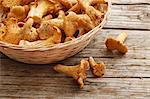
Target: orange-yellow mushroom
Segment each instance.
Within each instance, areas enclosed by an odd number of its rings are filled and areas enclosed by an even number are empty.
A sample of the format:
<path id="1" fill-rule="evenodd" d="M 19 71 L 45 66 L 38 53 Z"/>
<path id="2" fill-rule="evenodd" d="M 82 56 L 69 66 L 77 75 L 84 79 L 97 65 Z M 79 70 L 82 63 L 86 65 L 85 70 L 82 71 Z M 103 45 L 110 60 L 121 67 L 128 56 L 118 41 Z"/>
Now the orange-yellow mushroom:
<path id="1" fill-rule="evenodd" d="M 20 21 L 23 21 L 26 17 L 29 10 L 29 6 L 27 5 L 23 6 L 14 6 L 11 8 L 9 13 L 8 14 L 8 18 L 12 17 L 16 18 Z"/>
<path id="2" fill-rule="evenodd" d="M 108 37 L 105 43 L 106 46 L 108 50 L 112 51 L 113 50 L 118 50 L 119 52 L 124 54 L 128 52 L 128 47 L 123 43 L 126 39 L 127 38 L 127 34 L 126 33 L 122 33 L 115 39 L 111 37 L 109 39 Z"/>
<path id="3" fill-rule="evenodd" d="M 92 56 L 91 58 L 90 56 L 89 61 L 90 65 L 93 71 L 93 74 L 97 77 L 102 77 L 103 76 L 105 72 L 105 68 L 106 68 L 104 63 L 99 64 L 95 62 L 95 61 Z"/>
<path id="4" fill-rule="evenodd" d="M 88 69 L 89 71 L 90 66 L 89 68 L 89 62 L 83 59 L 82 59 L 79 65 L 71 66 L 67 66 L 59 64 L 55 66 L 54 65 L 54 70 L 58 72 L 67 74 L 69 76 L 73 77 L 77 82 L 80 86 L 80 88 L 83 88 L 84 86 L 84 81 L 87 77 L 87 73 L 86 73 Z"/>

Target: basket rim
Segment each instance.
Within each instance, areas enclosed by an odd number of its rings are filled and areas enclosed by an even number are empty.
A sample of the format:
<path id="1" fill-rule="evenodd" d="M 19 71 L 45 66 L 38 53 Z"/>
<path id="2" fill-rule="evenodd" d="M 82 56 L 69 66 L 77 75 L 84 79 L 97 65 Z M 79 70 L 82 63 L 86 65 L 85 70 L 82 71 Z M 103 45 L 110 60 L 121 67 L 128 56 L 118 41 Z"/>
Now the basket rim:
<path id="1" fill-rule="evenodd" d="M 108 9 L 105 15 L 104 14 L 104 18 L 100 24 L 93 29 L 88 32 L 85 34 L 81 36 L 70 41 L 69 41 L 62 43 L 50 45 L 49 47 L 45 48 L 26 48 L 18 45 L 12 44 L 6 42 L 0 41 L 0 47 L 9 48 L 16 50 L 19 50 L 28 51 L 26 52 L 31 51 L 45 51 L 50 50 L 57 49 L 69 46 L 73 44 L 77 44 L 78 43 L 86 37 L 88 37 L 95 34 L 95 32 L 92 32 L 98 30 L 99 28 L 103 28 L 104 24 L 105 24 L 107 19 L 110 15 L 111 5 L 111 0 L 107 0 L 106 2 L 108 3 Z"/>

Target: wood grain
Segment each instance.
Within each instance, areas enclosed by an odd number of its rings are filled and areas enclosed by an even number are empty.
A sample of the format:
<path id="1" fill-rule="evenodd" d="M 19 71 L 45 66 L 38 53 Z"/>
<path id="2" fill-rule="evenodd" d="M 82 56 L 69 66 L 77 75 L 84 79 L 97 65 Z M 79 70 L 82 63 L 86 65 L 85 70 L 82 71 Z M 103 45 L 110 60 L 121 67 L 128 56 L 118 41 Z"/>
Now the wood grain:
<path id="1" fill-rule="evenodd" d="M 150 77 L 149 72 L 150 74 L 150 60 L 142 59 L 127 59 L 121 58 L 123 59 L 117 58 L 119 59 L 103 58 L 95 58 L 95 60 L 99 63 L 104 62 L 106 65 L 106 72 L 104 76 L 105 77 L 125 77 L 123 78 L 130 77 L 136 77 L 141 78 L 141 77 L 145 78 L 146 77 Z M 25 77 L 27 76 L 32 77 L 61 77 L 65 75 L 59 74 L 55 74 L 55 73 L 52 68 L 55 64 L 43 65 L 28 65 L 21 63 L 9 60 L 10 59 L 1 59 L 1 64 L 2 66 L 0 68 L 1 71 L 0 76 Z M 68 58 L 67 60 L 59 62 L 60 63 L 68 65 L 73 65 L 78 64 L 81 59 L 84 59 L 82 58 Z M 94 76 L 90 74 L 90 70 L 88 73 L 89 73 L 88 77 L 92 77 Z"/>
<path id="2" fill-rule="evenodd" d="M 80 90 L 75 82 L 72 78 L 67 76 L 63 74 L 56 73 L 52 68 L 56 64 L 40 65 L 29 65 L 11 60 L 3 54 L 0 54 L 0 99 L 17 99 L 21 98 L 26 99 L 83 99 L 150 99 L 150 39 L 150 0 L 112 0 L 113 5 L 112 8 L 112 13 L 110 18 L 102 31 L 98 31 L 102 34 L 98 34 L 94 40 L 82 51 L 76 55 L 63 61 L 57 62 L 68 65 L 73 65 L 78 64 L 81 59 L 86 59 L 92 55 L 98 63 L 103 62 L 107 65 L 106 72 L 103 78 L 96 78 L 92 75 L 91 71 L 88 71 L 88 77 L 86 81 L 85 80 L 85 85 L 84 89 Z M 129 51 L 126 55 L 122 55 L 116 52 L 114 53 L 108 52 L 104 44 L 106 37 L 112 36 L 115 37 L 122 32 L 126 32 L 129 36 L 125 43 L 128 45 Z"/>
<path id="3" fill-rule="evenodd" d="M 143 29 L 150 30 L 150 6 L 148 5 L 113 5 L 112 8 L 111 12 L 111 16 L 109 20 L 108 19 L 106 26 L 105 24 L 105 28 L 114 28 L 129 29 Z"/>
<path id="4" fill-rule="evenodd" d="M 78 64 L 80 60 L 84 58 L 86 59 L 91 56 L 95 58 L 98 63 L 103 62 L 107 65 L 106 75 L 103 77 L 150 77 L 149 72 L 150 74 L 150 50 L 149 43 L 150 38 L 149 31 L 140 31 L 132 30 L 134 31 L 128 30 L 117 30 L 105 29 L 101 31 L 103 33 L 99 33 L 96 37 L 91 43 L 90 45 L 85 48 L 87 49 L 85 49 L 73 57 L 60 62 L 58 63 L 62 63 L 68 65 L 73 65 Z M 30 76 L 40 76 L 44 77 L 44 76 L 48 76 L 50 65 L 36 65 L 34 66 L 30 65 L 26 66 L 26 64 L 23 64 L 18 62 L 12 61 L 8 59 L 3 54 L 1 61 L 2 66 L 1 69 L 1 76 L 5 75 L 16 76 L 29 76 L 25 74 L 27 73 L 21 71 L 28 71 L 29 74 L 37 72 L 39 72 L 39 75 L 38 74 L 28 75 Z M 108 52 L 105 46 L 104 42 L 107 37 L 110 36 L 116 37 L 119 33 L 121 33 L 124 32 L 128 33 L 128 37 L 129 36 L 125 43 L 128 45 L 129 49 L 129 51 L 126 55 L 122 55 L 118 53 L 114 53 Z M 56 77 L 57 75 L 52 75 L 54 74 L 53 73 L 51 69 L 51 75 L 52 77 Z M 94 77 L 90 75 L 89 75 L 89 77 Z M 58 75 L 58 76 L 62 76 L 60 75 Z M 18 72 L 13 72 L 16 71 Z"/>
<path id="5" fill-rule="evenodd" d="M 2 85 L 0 88 L 0 96 L 7 97 L 12 97 L 19 98 L 20 96 L 26 98 L 34 98 L 59 99 L 73 98 L 90 99 L 104 99 L 117 98 L 122 99 L 129 98 L 127 99 L 141 98 L 148 99 L 150 96 L 150 89 L 149 82 L 150 84 L 150 79 L 128 78 L 99 78 L 97 79 L 93 78 L 89 78 L 85 81 L 85 85 L 84 89 L 80 90 L 72 78 L 62 78 L 64 77 L 58 78 L 48 78 L 42 77 L 44 78 L 32 77 L 3 77 L 4 81 L 3 79 Z"/>
<path id="6" fill-rule="evenodd" d="M 143 4 L 141 3 L 146 4 L 150 4 L 150 0 L 111 0 L 113 4 Z"/>

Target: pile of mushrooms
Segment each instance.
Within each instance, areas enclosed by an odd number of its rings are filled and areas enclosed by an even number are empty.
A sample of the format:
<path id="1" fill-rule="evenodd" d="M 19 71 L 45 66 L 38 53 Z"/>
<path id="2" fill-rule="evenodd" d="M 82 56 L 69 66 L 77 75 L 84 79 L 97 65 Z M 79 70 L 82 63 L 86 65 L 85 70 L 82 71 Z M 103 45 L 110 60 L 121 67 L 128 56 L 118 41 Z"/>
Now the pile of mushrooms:
<path id="1" fill-rule="evenodd" d="M 99 24 L 103 19 L 104 15 L 107 10 L 106 5 L 107 7 L 107 3 L 103 0 L 1 0 L 0 3 L 1 12 L 0 17 L 0 41 L 1 41 L 22 46 L 23 47 L 29 48 L 48 47 L 53 44 L 62 43 L 76 38 L 81 36 L 91 30 Z"/>

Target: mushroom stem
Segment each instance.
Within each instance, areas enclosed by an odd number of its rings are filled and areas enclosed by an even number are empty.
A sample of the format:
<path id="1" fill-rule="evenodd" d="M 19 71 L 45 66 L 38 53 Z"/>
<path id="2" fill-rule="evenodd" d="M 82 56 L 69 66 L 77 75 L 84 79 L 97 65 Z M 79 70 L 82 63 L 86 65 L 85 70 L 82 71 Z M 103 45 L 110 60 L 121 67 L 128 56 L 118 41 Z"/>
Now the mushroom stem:
<path id="1" fill-rule="evenodd" d="M 90 67 L 89 66 L 89 62 L 83 59 L 84 60 L 81 60 L 79 65 L 71 66 L 67 66 L 59 64 L 55 66 L 54 65 L 54 70 L 61 73 L 65 73 L 65 74 L 74 78 L 80 86 L 80 88 L 83 88 L 84 84 L 84 81 L 87 77 L 87 71 L 88 71 Z"/>
<path id="2" fill-rule="evenodd" d="M 93 58 L 94 57 L 90 57 L 89 60 L 90 65 L 93 67 L 93 66 L 97 65 L 97 64 Z"/>
<path id="3" fill-rule="evenodd" d="M 128 35 L 127 34 L 127 33 L 122 33 L 115 39 L 121 42 L 122 44 L 126 39 Z"/>
<path id="4" fill-rule="evenodd" d="M 92 69 L 93 74 L 97 77 L 102 77 L 104 75 L 105 71 L 105 64 L 103 63 L 100 64 L 96 63 L 94 59 L 92 58 L 94 57 L 90 57 L 89 60 L 90 65 Z"/>

